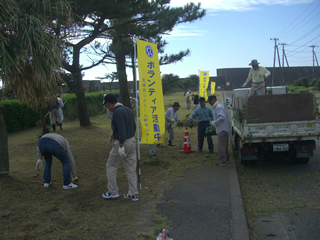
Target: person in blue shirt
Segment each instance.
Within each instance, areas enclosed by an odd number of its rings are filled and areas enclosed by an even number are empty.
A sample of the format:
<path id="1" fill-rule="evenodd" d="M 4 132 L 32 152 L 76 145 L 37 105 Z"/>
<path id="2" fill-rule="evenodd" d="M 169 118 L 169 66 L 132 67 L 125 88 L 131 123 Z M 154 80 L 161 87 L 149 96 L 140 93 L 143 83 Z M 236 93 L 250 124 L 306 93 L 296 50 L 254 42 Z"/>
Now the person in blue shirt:
<path id="1" fill-rule="evenodd" d="M 198 148 L 199 152 L 202 152 L 203 145 L 205 134 L 206 128 L 210 126 L 210 123 L 213 119 L 213 114 L 210 108 L 211 107 L 206 106 L 205 104 L 205 100 L 204 96 L 199 98 L 200 107 L 196 108 L 193 112 L 190 117 L 190 128 L 194 127 L 193 126 L 193 119 L 198 118 L 198 127 L 197 131 L 198 135 Z M 211 153 L 213 153 L 213 148 L 214 148 L 211 136 L 207 136 L 207 141 L 210 154 Z"/>
<path id="2" fill-rule="evenodd" d="M 213 96 L 209 96 L 208 101 L 212 108 L 214 119 L 215 120 L 210 123 L 214 128 L 215 126 L 218 137 L 218 152 L 220 160 L 221 161 L 215 165 L 220 166 L 226 165 L 229 161 L 228 146 L 228 138 L 230 126 L 229 124 L 227 115 L 224 108 L 217 100 L 216 95 L 211 95 Z"/>

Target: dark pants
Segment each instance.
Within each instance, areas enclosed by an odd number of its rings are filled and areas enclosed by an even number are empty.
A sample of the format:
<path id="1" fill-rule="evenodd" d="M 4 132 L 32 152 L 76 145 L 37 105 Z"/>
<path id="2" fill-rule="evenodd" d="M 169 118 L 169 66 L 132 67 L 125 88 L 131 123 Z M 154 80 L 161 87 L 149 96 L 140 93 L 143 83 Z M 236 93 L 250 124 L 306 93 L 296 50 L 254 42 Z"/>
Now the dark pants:
<path id="1" fill-rule="evenodd" d="M 201 122 L 198 122 L 198 127 L 197 132 L 198 130 L 198 148 L 201 149 L 203 148 L 203 144 L 205 135 L 205 132 L 206 128 L 210 126 L 209 121 L 205 121 Z M 212 152 L 213 150 L 213 144 L 211 136 L 209 136 L 208 138 L 207 136 L 207 140 L 209 151 Z"/>
<path id="2" fill-rule="evenodd" d="M 69 185 L 71 181 L 70 180 L 70 164 L 69 159 L 66 153 L 63 148 L 59 143 L 52 139 L 48 138 L 41 138 L 39 141 L 38 145 L 39 149 L 45 160 L 44 170 L 44 174 L 43 179 L 44 177 L 44 183 L 50 183 L 51 181 L 51 173 L 52 159 L 52 155 L 59 159 L 60 160 L 62 164 L 63 174 L 63 185 Z"/>

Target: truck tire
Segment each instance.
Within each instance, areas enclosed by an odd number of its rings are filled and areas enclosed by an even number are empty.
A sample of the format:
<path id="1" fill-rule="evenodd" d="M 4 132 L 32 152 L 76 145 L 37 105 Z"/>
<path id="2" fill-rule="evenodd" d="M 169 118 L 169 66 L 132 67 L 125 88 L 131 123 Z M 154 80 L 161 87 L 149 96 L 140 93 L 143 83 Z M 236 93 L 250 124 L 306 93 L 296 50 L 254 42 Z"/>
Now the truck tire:
<path id="1" fill-rule="evenodd" d="M 237 145 L 236 143 L 239 155 L 239 160 L 241 164 L 246 164 L 244 165 L 248 164 L 248 160 L 243 160 L 242 157 L 242 148 L 240 148 L 241 144 L 240 143 L 241 139 L 239 137 L 237 140 Z M 235 135 L 237 135 L 236 132 Z"/>
<path id="2" fill-rule="evenodd" d="M 238 142 L 239 137 L 237 133 L 232 129 L 232 144 L 235 150 L 238 150 L 238 145 L 239 147 Z"/>

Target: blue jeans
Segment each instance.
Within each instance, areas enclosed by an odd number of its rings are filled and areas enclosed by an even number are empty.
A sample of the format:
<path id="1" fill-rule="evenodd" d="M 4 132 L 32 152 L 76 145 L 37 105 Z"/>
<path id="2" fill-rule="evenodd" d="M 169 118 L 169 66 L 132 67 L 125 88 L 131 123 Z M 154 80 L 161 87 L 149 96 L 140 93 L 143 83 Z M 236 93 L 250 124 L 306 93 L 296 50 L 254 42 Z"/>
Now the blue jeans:
<path id="1" fill-rule="evenodd" d="M 209 122 L 208 121 L 204 121 L 202 122 L 198 122 L 198 148 L 201 149 L 203 148 L 203 144 L 205 135 L 205 131 L 208 126 L 210 126 Z M 211 136 L 207 137 L 205 138 L 207 138 L 208 148 L 211 153 L 213 150 L 213 144 Z"/>
<path id="2" fill-rule="evenodd" d="M 57 142 L 56 141 L 49 138 L 41 138 L 38 143 L 38 145 L 39 149 L 45 160 L 44 169 L 43 182 L 46 183 L 50 183 L 51 181 L 51 173 L 52 159 L 52 155 L 59 159 L 61 161 L 63 170 L 63 185 L 68 185 L 71 183 L 70 178 L 70 166 L 69 159 L 62 146 Z"/>

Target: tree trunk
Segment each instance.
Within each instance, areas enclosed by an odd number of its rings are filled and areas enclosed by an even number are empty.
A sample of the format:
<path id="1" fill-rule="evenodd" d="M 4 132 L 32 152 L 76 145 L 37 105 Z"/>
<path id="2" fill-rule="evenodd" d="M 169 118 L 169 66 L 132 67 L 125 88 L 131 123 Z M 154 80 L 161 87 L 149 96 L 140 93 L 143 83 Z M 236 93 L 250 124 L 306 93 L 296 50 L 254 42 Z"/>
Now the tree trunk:
<path id="1" fill-rule="evenodd" d="M 80 66 L 80 49 L 76 48 L 73 48 L 73 59 L 72 72 L 73 79 L 75 83 L 75 93 L 77 98 L 78 108 L 78 118 L 80 122 L 80 126 L 90 126 L 91 124 L 89 117 L 87 113 L 87 107 L 85 95 L 82 82 L 82 78 Z"/>
<path id="2" fill-rule="evenodd" d="M 82 83 L 82 77 L 81 72 L 80 70 L 75 73 L 71 73 L 73 74 L 73 78 L 75 82 L 75 93 L 77 98 L 78 108 L 78 118 L 80 122 L 80 126 L 90 126 L 91 124 L 87 111 L 87 107 L 85 95 Z"/>
<path id="3" fill-rule="evenodd" d="M 1 100 L 0 102 L 0 172 L 8 172 L 9 170 L 9 160 L 8 141 L 8 137 L 3 115 L 1 109 Z M 7 175 L 9 174 L 4 174 Z M 2 175 L 1 173 L 0 175 Z"/>
<path id="4" fill-rule="evenodd" d="M 116 65 L 119 79 L 119 83 L 121 99 L 122 104 L 123 104 L 131 109 L 132 109 L 131 103 L 130 102 L 130 98 L 128 88 L 127 76 L 126 71 L 125 59 L 125 55 L 121 54 L 116 54 Z"/>

